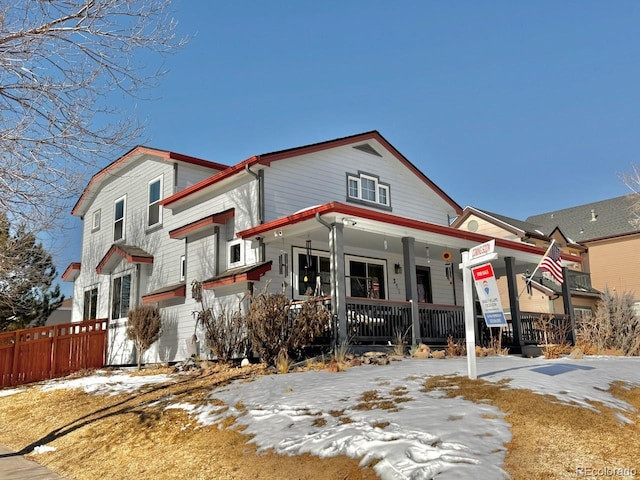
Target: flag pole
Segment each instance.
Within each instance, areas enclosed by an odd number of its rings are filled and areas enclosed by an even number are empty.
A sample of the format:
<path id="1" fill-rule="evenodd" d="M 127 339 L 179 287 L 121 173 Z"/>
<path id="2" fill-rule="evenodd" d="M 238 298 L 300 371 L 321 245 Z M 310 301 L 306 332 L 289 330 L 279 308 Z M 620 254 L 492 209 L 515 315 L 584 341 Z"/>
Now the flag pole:
<path id="1" fill-rule="evenodd" d="M 548 255 L 555 242 L 555 238 L 554 240 L 553 238 L 547 249 L 545 253 L 532 273 L 526 278 L 525 285 L 524 289 L 518 294 L 518 298 L 519 298 L 530 283 L 534 275 L 537 271 L 542 262 Z"/>

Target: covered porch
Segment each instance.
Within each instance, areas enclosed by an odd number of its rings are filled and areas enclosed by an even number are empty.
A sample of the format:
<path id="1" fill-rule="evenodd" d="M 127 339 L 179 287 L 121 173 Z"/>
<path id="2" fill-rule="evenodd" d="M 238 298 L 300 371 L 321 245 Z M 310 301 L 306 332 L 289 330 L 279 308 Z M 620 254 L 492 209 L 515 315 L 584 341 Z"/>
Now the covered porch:
<path id="1" fill-rule="evenodd" d="M 393 344 L 400 334 L 410 345 L 421 342 L 429 344 L 445 343 L 449 336 L 458 339 L 464 338 L 464 314 L 462 290 L 462 276 L 458 266 L 461 261 L 461 252 L 493 238 L 487 236 L 455 229 L 447 226 L 396 216 L 390 213 L 334 202 L 302 211 L 240 232 L 239 236 L 252 242 L 265 255 L 262 260 L 273 259 L 280 277 L 282 290 L 295 299 L 301 299 L 308 292 L 325 298 L 334 318 L 333 342 Z M 495 239 L 499 259 L 492 263 L 497 276 L 507 277 L 511 323 L 505 335 L 515 352 L 527 343 L 524 325 L 519 308 L 516 276 L 534 268 L 545 251 L 532 245 L 503 239 Z M 565 306 L 565 314 L 572 316 L 570 296 Z M 562 256 L 569 261 L 581 262 L 580 257 Z M 481 341 L 482 329 L 476 328 L 477 341 Z"/>

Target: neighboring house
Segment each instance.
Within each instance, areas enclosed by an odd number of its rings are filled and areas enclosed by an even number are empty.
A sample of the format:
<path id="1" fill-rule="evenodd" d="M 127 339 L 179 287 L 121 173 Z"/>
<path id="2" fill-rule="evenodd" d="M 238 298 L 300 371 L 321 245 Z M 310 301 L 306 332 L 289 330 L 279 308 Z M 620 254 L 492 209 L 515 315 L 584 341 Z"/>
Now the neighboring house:
<path id="1" fill-rule="evenodd" d="M 308 291 L 327 299 L 337 324 L 337 341 L 387 342 L 400 333 L 415 341 L 446 341 L 447 336 L 464 336 L 462 278 L 458 267 L 462 250 L 490 240 L 491 236 L 450 228 L 450 220 L 462 212 L 459 206 L 376 131 L 256 156 L 229 167 L 175 153 L 138 146 L 93 177 L 71 213 L 84 220 L 82 258 L 67 269 L 62 278 L 74 282 L 73 321 L 109 317 L 109 364 L 131 363 L 136 359 L 132 344 L 125 339 L 127 309 L 144 302 L 160 305 L 165 323 L 163 336 L 146 355 L 144 361 L 175 361 L 199 352 L 194 337 L 202 343 L 203 335 L 193 316 L 201 307 L 191 296 L 192 281 L 202 282 L 205 306 L 228 312 L 247 309 L 247 291 L 283 292 L 293 299 L 302 299 Z M 544 249 L 527 244 L 496 238 L 496 251 L 500 257 L 494 268 L 513 277 L 538 262 Z M 580 263 L 580 257 L 565 255 L 566 260 Z"/>
<path id="2" fill-rule="evenodd" d="M 566 237 L 557 225 L 548 230 L 531 220 L 523 221 L 468 206 L 458 218 L 452 223 L 452 227 L 467 231 L 481 233 L 518 242 L 535 245 L 546 250 L 553 238 L 564 253 L 578 257 L 584 257 L 587 251 L 586 247 L 577 243 Z M 565 309 L 561 287 L 553 281 L 544 277 L 540 269 L 534 274 L 535 264 L 517 278 L 517 288 L 519 295 L 519 307 L 522 312 L 564 313 Z M 601 293 L 592 287 L 589 273 L 584 263 L 574 262 L 563 262 L 567 269 L 567 281 L 571 297 L 574 314 L 579 317 L 591 313 Z M 498 282 L 505 311 L 509 311 L 506 279 L 502 278 Z M 534 273 L 528 289 L 525 279 L 525 275 Z"/>
<path id="3" fill-rule="evenodd" d="M 527 222 L 538 225 L 541 232 L 551 235 L 556 229 L 561 229 L 564 235 L 573 242 L 585 247 L 587 251 L 584 264 L 586 271 L 590 272 L 592 286 L 599 291 L 609 290 L 617 293 L 631 292 L 635 301 L 636 311 L 640 314 L 640 241 L 640 218 L 638 214 L 638 204 L 640 196 L 632 194 L 528 217 Z"/>
<path id="4" fill-rule="evenodd" d="M 65 298 L 62 302 L 58 308 L 52 312 L 50 314 L 45 323 L 46 326 L 58 325 L 72 322 L 72 312 L 73 298 Z"/>

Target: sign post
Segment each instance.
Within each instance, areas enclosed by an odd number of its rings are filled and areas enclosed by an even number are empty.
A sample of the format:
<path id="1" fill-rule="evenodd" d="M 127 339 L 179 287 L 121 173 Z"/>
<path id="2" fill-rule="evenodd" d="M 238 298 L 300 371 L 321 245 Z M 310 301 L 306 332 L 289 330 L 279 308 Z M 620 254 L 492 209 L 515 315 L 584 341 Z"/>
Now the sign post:
<path id="1" fill-rule="evenodd" d="M 475 344 L 475 323 L 473 293 L 473 286 L 471 268 L 475 266 L 498 258 L 497 253 L 494 253 L 495 245 L 495 240 L 490 241 L 473 247 L 467 252 L 462 252 L 462 262 L 458 265 L 463 274 L 463 285 L 464 309 L 466 345 L 467 353 L 468 375 L 469 379 L 477 379 L 477 374 Z"/>

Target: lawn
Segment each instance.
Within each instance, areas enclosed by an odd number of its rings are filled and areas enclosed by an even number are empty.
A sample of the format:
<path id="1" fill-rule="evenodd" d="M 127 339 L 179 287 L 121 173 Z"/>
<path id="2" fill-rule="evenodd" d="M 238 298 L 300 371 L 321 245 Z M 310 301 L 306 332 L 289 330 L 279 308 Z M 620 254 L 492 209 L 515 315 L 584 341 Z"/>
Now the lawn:
<path id="1" fill-rule="evenodd" d="M 572 478 L 602 474 L 622 478 L 640 470 L 640 414 L 640 358 L 528 359 L 511 356 L 478 359 L 479 380 L 467 380 L 465 358 L 394 361 L 385 366 L 359 366 L 335 373 L 322 370 L 268 376 L 262 366 L 235 368 L 212 364 L 198 371 L 174 373 L 169 369 L 149 368 L 141 374 L 131 370 L 99 372 L 22 388 L 0 390 L 0 443 L 23 453 L 70 479 L 113 479 L 136 478 L 175 479 L 269 479 L 468 478 Z"/>

